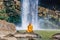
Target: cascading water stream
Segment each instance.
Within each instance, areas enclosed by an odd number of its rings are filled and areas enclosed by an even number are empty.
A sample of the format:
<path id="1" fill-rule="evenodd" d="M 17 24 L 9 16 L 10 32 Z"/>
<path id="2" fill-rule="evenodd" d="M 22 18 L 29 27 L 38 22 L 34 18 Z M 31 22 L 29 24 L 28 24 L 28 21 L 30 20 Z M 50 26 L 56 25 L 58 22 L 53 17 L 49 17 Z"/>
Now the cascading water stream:
<path id="1" fill-rule="evenodd" d="M 30 12 L 32 16 L 31 20 L 32 18 L 32 22 L 31 22 L 33 26 L 33 27 L 35 30 L 39 28 L 38 25 L 38 0 L 30 0 Z"/>
<path id="2" fill-rule="evenodd" d="M 38 27 L 38 21 L 37 23 L 38 19 L 38 0 L 22 0 L 22 5 L 21 9 L 22 17 L 22 26 L 19 28 L 25 30 L 29 24 L 30 22 L 32 24 L 34 29 L 37 29 Z"/>
<path id="3" fill-rule="evenodd" d="M 19 30 L 26 30 L 28 25 L 29 25 L 30 22 L 33 26 L 34 30 L 49 29 L 53 29 L 54 28 L 55 29 L 59 27 L 57 26 L 48 20 L 50 18 L 45 19 L 41 18 L 38 19 L 38 0 L 20 0 L 22 1 L 21 4 L 22 5 L 21 10 L 21 16 L 22 22 L 22 26 L 17 26 L 16 29 Z"/>
<path id="4" fill-rule="evenodd" d="M 28 16 L 29 12 L 29 0 L 23 0 L 22 3 L 22 29 L 26 29 L 28 24 L 29 24 Z"/>
<path id="5" fill-rule="evenodd" d="M 37 29 L 39 27 L 37 26 L 38 24 L 37 20 L 38 22 L 38 0 L 23 0 L 22 5 L 22 29 L 26 29 L 29 23 L 32 23 L 34 29 Z"/>

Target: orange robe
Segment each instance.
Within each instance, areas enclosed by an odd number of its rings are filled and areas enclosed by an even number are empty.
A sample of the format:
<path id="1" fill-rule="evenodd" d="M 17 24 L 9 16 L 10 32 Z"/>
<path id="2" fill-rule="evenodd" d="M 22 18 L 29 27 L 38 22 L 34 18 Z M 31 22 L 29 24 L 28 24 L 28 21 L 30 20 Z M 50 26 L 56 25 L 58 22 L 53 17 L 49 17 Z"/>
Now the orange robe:
<path id="1" fill-rule="evenodd" d="M 33 33 L 33 28 L 32 24 L 29 24 L 28 27 L 27 32 L 31 33 L 32 31 Z"/>

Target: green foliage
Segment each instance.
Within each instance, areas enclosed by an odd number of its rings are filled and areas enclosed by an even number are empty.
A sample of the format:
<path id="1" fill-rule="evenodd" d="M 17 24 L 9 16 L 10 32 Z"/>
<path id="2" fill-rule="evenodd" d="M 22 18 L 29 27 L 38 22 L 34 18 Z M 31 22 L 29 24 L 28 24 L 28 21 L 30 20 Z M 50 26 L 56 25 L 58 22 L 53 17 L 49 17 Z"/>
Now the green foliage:
<path id="1" fill-rule="evenodd" d="M 6 10 L 6 14 L 9 16 L 6 18 L 8 22 L 15 23 L 21 22 L 21 21 L 20 18 L 21 20 L 20 14 L 20 10 L 17 10 L 18 6 L 17 8 L 15 8 L 16 6 L 14 2 L 15 1 L 7 1 L 9 2 L 4 2 L 4 3 Z M 19 9 L 20 9 L 20 8 L 19 7 Z"/>
<path id="2" fill-rule="evenodd" d="M 59 30 L 43 30 L 39 31 L 34 31 L 42 37 L 42 40 L 52 40 L 51 37 L 52 39 L 52 35 L 53 35 L 60 32 Z"/>
<path id="3" fill-rule="evenodd" d="M 6 8 L 2 9 L 1 8 L 0 13 L 6 13 L 6 9 L 4 9 Z"/>
<path id="4" fill-rule="evenodd" d="M 7 14 L 9 15 L 8 22 L 16 23 L 21 22 L 20 18 L 20 14 L 18 14 L 15 10 L 15 8 L 11 7 L 11 9 L 7 9 Z"/>
<path id="5" fill-rule="evenodd" d="M 0 12 L 0 20 L 8 20 L 8 15 L 6 13 L 5 7 L 4 9 L 1 9 Z"/>
<path id="6" fill-rule="evenodd" d="M 16 23 L 21 22 L 20 19 L 21 18 L 17 15 L 13 16 L 9 16 L 8 21 L 9 22 Z"/>

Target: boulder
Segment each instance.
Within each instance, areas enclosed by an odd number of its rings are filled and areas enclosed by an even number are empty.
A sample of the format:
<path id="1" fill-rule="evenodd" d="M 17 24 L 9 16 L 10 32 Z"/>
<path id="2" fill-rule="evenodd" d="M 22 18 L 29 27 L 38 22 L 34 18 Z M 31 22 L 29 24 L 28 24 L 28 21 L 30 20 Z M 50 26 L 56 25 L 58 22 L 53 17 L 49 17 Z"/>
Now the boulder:
<path id="1" fill-rule="evenodd" d="M 60 40 L 60 33 L 57 33 L 53 35 L 52 38 L 54 40 Z"/>
<path id="2" fill-rule="evenodd" d="M 0 36 L 4 36 L 10 34 L 14 34 L 16 31 L 15 25 L 13 23 L 9 23 L 4 20 L 0 20 Z"/>

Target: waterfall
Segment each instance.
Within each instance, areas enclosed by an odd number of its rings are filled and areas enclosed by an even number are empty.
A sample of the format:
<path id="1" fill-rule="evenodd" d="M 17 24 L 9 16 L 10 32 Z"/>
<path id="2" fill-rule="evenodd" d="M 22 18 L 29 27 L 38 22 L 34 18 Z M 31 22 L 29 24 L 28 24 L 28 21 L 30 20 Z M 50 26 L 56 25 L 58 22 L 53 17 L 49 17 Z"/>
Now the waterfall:
<path id="1" fill-rule="evenodd" d="M 21 16 L 22 20 L 22 25 L 19 29 L 21 30 L 22 28 L 24 30 L 28 28 L 26 27 L 30 24 L 28 23 L 32 23 L 33 27 L 33 29 L 38 29 L 38 0 L 22 0 L 22 5 L 21 10 L 21 14 L 22 18 Z"/>
<path id="2" fill-rule="evenodd" d="M 39 28 L 38 25 L 38 0 L 30 0 L 30 13 L 32 16 L 32 22 L 31 22 L 33 25 L 33 27 L 35 30 Z"/>
<path id="3" fill-rule="evenodd" d="M 26 29 L 28 24 L 29 24 L 28 16 L 29 12 L 29 0 L 23 0 L 22 3 L 22 12 L 21 10 L 22 14 L 22 29 Z"/>
<path id="4" fill-rule="evenodd" d="M 21 6 L 22 4 L 21 9 L 21 14 L 22 24 L 21 22 L 22 26 L 17 26 L 16 29 L 19 30 L 26 30 L 28 25 L 30 24 L 28 23 L 32 23 L 33 27 L 34 30 L 38 30 L 47 29 L 58 29 L 60 27 L 58 25 L 54 24 L 48 20 L 50 19 L 46 17 L 47 18 L 40 18 L 40 16 L 38 20 L 38 0 L 21 0 Z M 49 16 L 48 15 L 48 17 L 49 17 Z"/>

